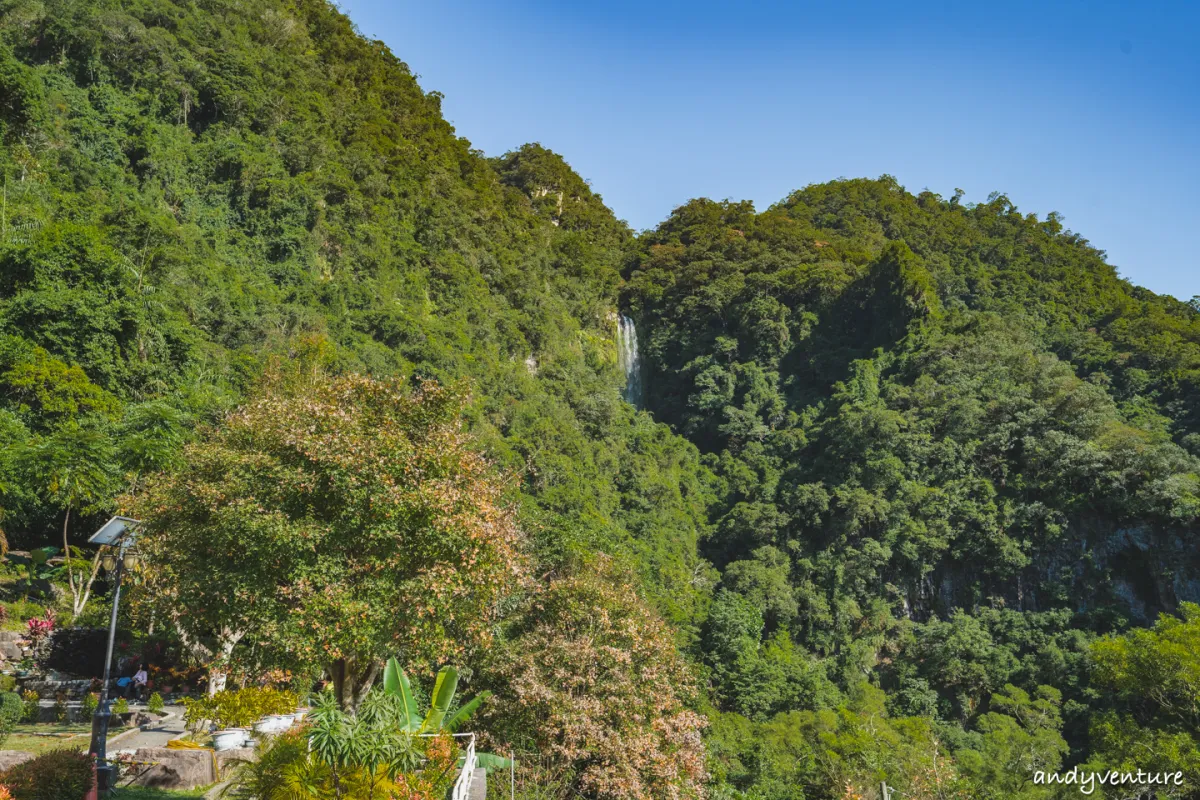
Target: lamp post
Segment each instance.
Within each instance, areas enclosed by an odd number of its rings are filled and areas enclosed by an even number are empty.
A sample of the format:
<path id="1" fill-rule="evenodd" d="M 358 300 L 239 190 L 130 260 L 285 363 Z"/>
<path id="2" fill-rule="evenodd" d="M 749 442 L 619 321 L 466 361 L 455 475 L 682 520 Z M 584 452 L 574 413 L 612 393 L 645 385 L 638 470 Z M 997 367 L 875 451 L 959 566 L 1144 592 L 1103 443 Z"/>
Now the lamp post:
<path id="1" fill-rule="evenodd" d="M 122 581 L 125 571 L 136 565 L 136 556 L 131 551 L 136 535 L 137 520 L 119 516 L 112 519 L 90 538 L 88 542 L 115 548 L 116 554 L 106 554 L 102 559 L 102 564 L 112 577 L 114 587 L 103 679 L 98 705 L 93 718 L 91 741 L 89 752 L 96 759 L 97 791 L 108 792 L 112 786 L 112 767 L 107 761 L 106 745 L 111 716 L 109 689 L 114 646 Z"/>

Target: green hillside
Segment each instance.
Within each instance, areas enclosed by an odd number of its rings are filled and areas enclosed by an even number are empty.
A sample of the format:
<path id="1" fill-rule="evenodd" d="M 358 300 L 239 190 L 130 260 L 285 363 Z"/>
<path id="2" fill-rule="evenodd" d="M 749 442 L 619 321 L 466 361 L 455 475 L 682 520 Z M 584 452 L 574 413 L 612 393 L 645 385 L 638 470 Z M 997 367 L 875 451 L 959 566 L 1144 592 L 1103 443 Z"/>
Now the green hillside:
<path id="1" fill-rule="evenodd" d="M 534 143 L 489 159 L 456 134 L 407 66 L 324 1 L 0 0 L 0 523 L 13 550 L 86 539 L 124 493 L 136 494 L 259 387 L 270 366 L 462 384 L 470 393 L 465 422 L 507 484 L 546 605 L 515 610 L 492 653 L 474 654 L 475 685 L 505 698 L 487 717 L 512 746 L 555 740 L 561 706 L 523 705 L 522 675 L 555 676 L 548 652 L 584 671 L 603 661 L 616 675 L 638 653 L 678 683 L 680 653 L 702 689 L 689 708 L 649 701 L 653 681 L 595 681 L 571 697 L 585 707 L 623 706 L 550 769 L 522 786 L 529 798 L 687 796 L 698 765 L 671 771 L 637 749 L 633 729 L 671 717 L 684 763 L 695 711 L 706 715 L 707 793 L 728 798 L 868 798 L 884 779 L 911 797 L 1056 797 L 1031 774 L 1070 766 L 1180 768 L 1200 787 L 1200 678 L 1200 549 L 1200 309 L 1131 285 L 1059 217 L 1026 217 L 1003 195 L 977 205 L 906 190 L 889 177 L 808 186 L 760 214 L 749 204 L 692 199 L 654 230 L 635 236 L 560 156 Z M 637 324 L 644 409 L 622 401 L 616 315 Z M 600 777 L 596 765 L 643 757 L 638 780 Z M 557 609 L 566 632 L 546 629 L 537 609 Z M 663 617 L 623 605 L 636 592 Z M 606 749 L 620 730 L 628 749 Z"/>

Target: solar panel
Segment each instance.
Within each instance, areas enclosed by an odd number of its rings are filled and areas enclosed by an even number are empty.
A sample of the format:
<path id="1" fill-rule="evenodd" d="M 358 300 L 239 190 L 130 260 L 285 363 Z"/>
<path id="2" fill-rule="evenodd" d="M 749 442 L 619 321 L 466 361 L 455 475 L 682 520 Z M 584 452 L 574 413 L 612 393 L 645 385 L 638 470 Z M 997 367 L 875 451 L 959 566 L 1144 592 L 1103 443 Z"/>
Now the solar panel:
<path id="1" fill-rule="evenodd" d="M 121 516 L 114 516 L 99 530 L 88 539 L 89 543 L 100 545 L 112 545 L 124 536 L 138 520 Z"/>

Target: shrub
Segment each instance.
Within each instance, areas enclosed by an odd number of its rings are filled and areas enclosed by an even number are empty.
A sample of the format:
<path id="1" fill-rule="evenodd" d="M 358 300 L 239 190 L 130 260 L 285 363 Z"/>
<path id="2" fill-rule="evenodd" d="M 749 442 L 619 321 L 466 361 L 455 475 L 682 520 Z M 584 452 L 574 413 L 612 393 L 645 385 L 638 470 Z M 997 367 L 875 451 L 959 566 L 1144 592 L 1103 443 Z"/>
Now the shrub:
<path id="1" fill-rule="evenodd" d="M 43 616 L 46 610 L 46 605 L 27 600 L 16 600 L 4 604 L 6 609 L 6 619 L 15 625 L 19 623 L 24 624 L 28 619 Z"/>
<path id="2" fill-rule="evenodd" d="M 147 711 L 152 714 L 162 714 L 164 710 L 165 704 L 163 699 L 160 693 L 154 692 L 150 697 L 147 704 Z"/>
<path id="3" fill-rule="evenodd" d="M 47 609 L 45 617 L 37 617 L 31 618 L 26 621 L 26 636 L 35 646 L 43 640 L 53 632 L 55 621 L 51 609 Z"/>
<path id="4" fill-rule="evenodd" d="M 68 719 L 68 708 L 65 694 L 59 692 L 56 696 L 54 707 L 54 716 L 56 721 L 60 723 L 66 723 Z"/>
<path id="5" fill-rule="evenodd" d="M 81 715 L 83 720 L 87 720 L 93 717 L 98 707 L 99 699 L 98 694 L 89 692 L 84 697 L 81 703 Z"/>
<path id="6" fill-rule="evenodd" d="M 0 747 L 8 737 L 16 723 L 20 721 L 24 711 L 23 705 L 19 696 L 11 691 L 0 694 Z"/>
<path id="7" fill-rule="evenodd" d="M 17 684 L 16 677 L 5 674 L 0 676 L 0 692 L 11 692 L 15 691 Z"/>
<path id="8" fill-rule="evenodd" d="M 196 698 L 185 697 L 181 700 L 185 710 L 185 723 L 189 730 L 196 732 L 200 731 L 205 721 L 214 719 L 215 713 L 215 704 L 212 698 L 207 696 Z"/>
<path id="9" fill-rule="evenodd" d="M 23 712 L 23 720 L 31 722 L 37 722 L 39 715 L 39 705 L 40 695 L 35 691 L 27 690 L 22 694 Z"/>
<path id="10" fill-rule="evenodd" d="M 112 708 L 112 713 L 117 714 L 125 714 L 130 712 L 128 701 L 125 697 L 120 697 Z"/>
<path id="11" fill-rule="evenodd" d="M 6 723 L 10 725 L 19 722 L 24 715 L 24 706 L 20 696 L 14 691 L 0 693 L 0 724 Z"/>
<path id="12" fill-rule="evenodd" d="M 226 690 L 211 696 L 198 699 L 184 698 L 187 725 L 194 730 L 203 720 L 211 720 L 221 729 L 251 726 L 258 719 L 266 715 L 292 713 L 298 705 L 298 698 L 293 692 L 271 688 L 248 687 L 238 690 Z"/>
<path id="13" fill-rule="evenodd" d="M 529 742 L 556 767 L 576 773 L 580 793 L 599 800 L 639 797 L 648 800 L 677 800 L 701 796 L 706 777 L 704 745 L 700 735 L 706 720 L 688 707 L 697 690 L 688 666 L 675 648 L 663 622 L 628 587 L 628 577 L 610 561 L 598 558 L 586 571 L 549 582 L 517 617 L 514 637 L 494 653 L 492 682 L 500 701 L 484 711 L 493 723 L 489 728 L 503 742 Z"/>
<path id="14" fill-rule="evenodd" d="M 93 766 L 91 756 L 72 750 L 59 750 L 46 753 L 24 763 L 15 766 L 0 775 L 0 782 L 7 786 L 14 800 L 63 800 L 82 799 L 93 787 Z"/>

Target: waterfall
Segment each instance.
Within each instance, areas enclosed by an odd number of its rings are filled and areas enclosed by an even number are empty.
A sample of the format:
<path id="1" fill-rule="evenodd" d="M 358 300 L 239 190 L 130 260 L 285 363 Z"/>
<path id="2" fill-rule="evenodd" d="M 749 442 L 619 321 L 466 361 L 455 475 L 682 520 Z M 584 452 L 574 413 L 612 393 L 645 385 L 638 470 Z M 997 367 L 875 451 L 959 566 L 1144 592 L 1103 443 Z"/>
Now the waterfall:
<path id="1" fill-rule="evenodd" d="M 620 314 L 617 319 L 617 336 L 618 364 L 625 377 L 625 384 L 622 395 L 626 401 L 638 408 L 642 407 L 642 384 L 641 365 L 639 357 L 636 329 L 633 320 Z"/>

